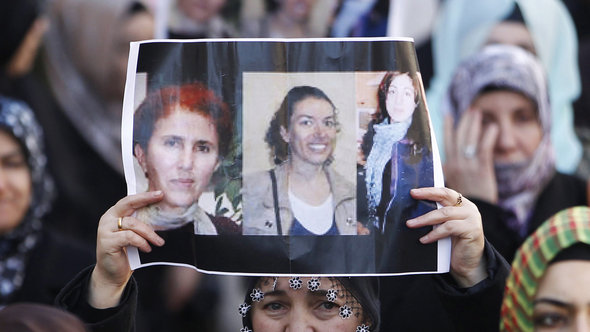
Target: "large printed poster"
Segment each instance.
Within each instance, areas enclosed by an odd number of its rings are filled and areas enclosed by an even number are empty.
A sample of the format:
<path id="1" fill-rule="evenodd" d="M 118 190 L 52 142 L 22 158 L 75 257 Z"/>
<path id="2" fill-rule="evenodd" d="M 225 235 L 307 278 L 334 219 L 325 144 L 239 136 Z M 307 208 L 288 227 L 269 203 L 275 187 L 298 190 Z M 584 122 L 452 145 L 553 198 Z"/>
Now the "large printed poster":
<path id="1" fill-rule="evenodd" d="M 167 243 L 147 254 L 128 249 L 132 268 L 155 264 L 179 264 L 210 273 L 293 275 L 386 275 L 443 272 L 448 271 L 450 248 L 448 239 L 426 245 L 418 241 L 432 228 L 411 229 L 405 226 L 405 221 L 438 208 L 433 202 L 415 200 L 408 195 L 411 188 L 442 185 L 442 171 L 425 101 L 423 87 L 412 41 L 407 39 L 376 39 L 264 40 L 240 39 L 175 41 L 161 40 L 132 43 L 123 111 L 122 140 L 125 171 L 129 194 L 160 189 L 165 194 L 162 201 L 137 211 L 135 217 L 150 225 Z"/>

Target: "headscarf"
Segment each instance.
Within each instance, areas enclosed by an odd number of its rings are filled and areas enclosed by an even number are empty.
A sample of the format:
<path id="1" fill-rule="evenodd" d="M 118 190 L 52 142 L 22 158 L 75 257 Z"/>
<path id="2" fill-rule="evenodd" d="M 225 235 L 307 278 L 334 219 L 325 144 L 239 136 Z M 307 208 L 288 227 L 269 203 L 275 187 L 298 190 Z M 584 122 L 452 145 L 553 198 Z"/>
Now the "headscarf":
<path id="1" fill-rule="evenodd" d="M 541 225 L 523 244 L 517 252 L 512 265 L 512 270 L 507 280 L 501 311 L 500 330 L 505 331 L 533 331 L 534 327 L 532 314 L 534 308 L 533 301 L 538 289 L 539 284 L 548 267 L 559 254 L 579 243 L 590 245 L 590 207 L 573 207 L 559 212 Z"/>
<path id="2" fill-rule="evenodd" d="M 46 169 L 47 162 L 43 144 L 42 131 L 29 107 L 25 104 L 15 100 L 0 96 L 0 129 L 9 133 L 16 138 L 24 152 L 31 175 L 32 187 L 32 196 L 30 208 L 23 220 L 14 230 L 0 236 L 0 303 L 6 303 L 12 294 L 19 289 L 23 282 L 26 259 L 29 253 L 36 245 L 42 225 L 40 220 L 50 209 L 55 190 L 53 181 L 48 175 Z"/>
<path id="3" fill-rule="evenodd" d="M 458 64 L 482 48 L 492 28 L 514 11 L 514 5 L 518 4 L 526 25 L 530 32 L 535 45 L 537 54 L 548 77 L 550 98 L 553 110 L 551 114 L 552 122 L 551 138 L 557 154 L 557 169 L 566 173 L 573 173 L 581 159 L 582 151 L 581 145 L 574 131 L 572 104 L 579 96 L 581 88 L 577 57 L 578 49 L 577 35 L 571 18 L 562 2 L 557 0 L 479 0 L 475 2 L 471 0 L 447 0 L 442 8 L 433 31 L 433 50 L 434 76 L 427 94 L 430 113 L 442 159 L 444 150 L 443 129 L 443 114 L 440 107 L 450 81 Z"/>
<path id="4" fill-rule="evenodd" d="M 551 119 L 551 110 L 547 94 L 546 82 L 541 65 L 533 55 L 517 47 L 508 45 L 490 45 L 460 64 L 450 84 L 449 90 L 442 107 L 443 114 L 451 114 L 457 123 L 459 119 L 484 89 L 489 88 L 507 89 L 522 94 L 534 102 L 537 108 L 538 116 L 543 133 L 543 137 L 531 159 L 517 164 L 495 164 L 495 173 L 498 186 L 499 205 L 505 209 L 512 212 L 514 216 L 508 220 L 508 226 L 524 236 L 526 232 L 527 221 L 538 196 L 555 172 L 555 161 L 550 137 Z"/>
<path id="5" fill-rule="evenodd" d="M 123 18 L 134 2 L 130 0 L 54 0 L 49 12 L 51 25 L 46 37 L 45 49 L 46 53 L 45 62 L 49 84 L 62 110 L 82 136 L 112 168 L 123 174 L 120 139 L 122 100 L 107 100 L 104 96 L 112 83 L 110 61 Z"/>
<path id="6" fill-rule="evenodd" d="M 328 289 L 327 300 L 331 302 L 335 302 L 337 297 L 343 298 L 344 305 L 340 309 L 340 315 L 344 318 L 343 314 L 354 315 L 361 308 L 365 319 L 373 322 L 370 326 L 363 324 L 356 329 L 356 331 L 363 332 L 378 332 L 380 327 L 380 304 L 378 294 L 378 278 L 364 277 L 320 277 L 310 278 L 305 285 L 300 277 L 293 277 L 289 279 L 289 288 L 301 291 L 316 291 L 322 283 L 327 283 L 332 286 Z M 243 325 L 242 332 L 251 332 L 252 322 L 251 310 L 253 301 L 261 301 L 264 297 L 264 293 L 261 288 L 270 288 L 274 289 L 278 277 L 255 277 L 250 280 L 248 291 L 245 296 L 245 302 L 239 306 L 238 311 L 242 316 L 243 320 Z M 268 286 L 269 282 L 272 286 Z"/>
<path id="7" fill-rule="evenodd" d="M 84 324 L 78 317 L 66 311 L 45 304 L 27 303 L 16 303 L 8 306 L 0 310 L 0 330 L 5 331 L 34 332 L 51 332 L 55 331 L 66 332 L 87 332 Z"/>

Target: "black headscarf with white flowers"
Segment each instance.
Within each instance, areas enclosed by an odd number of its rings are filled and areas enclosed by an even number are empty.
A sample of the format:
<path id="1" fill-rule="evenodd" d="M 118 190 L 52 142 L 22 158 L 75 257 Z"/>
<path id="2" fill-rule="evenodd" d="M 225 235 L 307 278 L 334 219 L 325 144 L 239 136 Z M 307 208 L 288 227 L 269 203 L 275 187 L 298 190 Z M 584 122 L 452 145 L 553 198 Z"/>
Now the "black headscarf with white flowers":
<path id="1" fill-rule="evenodd" d="M 17 227 L 7 233 L 0 235 L 0 304 L 10 303 L 11 298 L 22 285 L 24 278 L 25 266 L 28 255 L 38 242 L 41 226 L 41 217 L 49 211 L 54 195 L 54 184 L 46 171 L 47 160 L 44 152 L 42 131 L 36 120 L 32 111 L 25 103 L 5 97 L 0 96 L 0 130 L 12 135 L 18 142 L 26 158 L 27 164 L 31 174 L 32 188 L 31 205 L 24 218 Z"/>

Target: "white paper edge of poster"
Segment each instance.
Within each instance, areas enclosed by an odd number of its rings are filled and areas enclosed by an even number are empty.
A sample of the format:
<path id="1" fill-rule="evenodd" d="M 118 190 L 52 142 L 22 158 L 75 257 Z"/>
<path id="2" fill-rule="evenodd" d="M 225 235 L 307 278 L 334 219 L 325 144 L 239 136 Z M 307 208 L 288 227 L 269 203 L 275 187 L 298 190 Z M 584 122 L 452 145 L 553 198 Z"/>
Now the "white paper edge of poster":
<path id="1" fill-rule="evenodd" d="M 388 37 L 366 38 L 328 38 L 306 39 L 278 39 L 272 38 L 261 39 L 257 38 L 231 39 L 176 40 L 164 39 L 160 40 L 156 39 L 130 43 L 130 47 L 122 115 L 121 136 L 122 151 L 132 151 L 132 134 L 134 109 L 136 69 L 138 60 L 139 46 L 144 43 L 161 42 L 191 42 L 198 41 L 207 42 L 222 41 L 226 42 L 233 41 L 276 41 L 285 42 L 308 41 L 377 41 L 381 40 L 388 41 L 409 41 L 413 42 L 413 38 L 397 37 Z M 199 269 L 192 265 L 167 262 L 158 262 L 142 264 L 136 247 L 127 246 L 127 254 L 131 270 L 152 265 L 168 265 L 189 267 L 201 272 L 223 275 L 262 275 L 255 273 L 210 271 Z M 432 271 L 390 274 L 386 275 L 404 275 L 442 273 L 450 272 L 451 242 L 450 237 L 437 241 L 437 271 Z M 433 154 L 434 183 L 435 187 L 444 187 L 444 178 L 437 143 L 430 117 L 429 121 Z M 132 154 L 122 153 L 128 196 L 136 193 L 135 171 L 133 165 Z M 423 84 L 421 79 L 422 94 L 427 112 L 430 115 L 427 104 Z M 354 276 L 357 274 L 340 274 L 344 276 Z M 358 276 L 369 276 L 372 274 L 358 274 Z M 270 276 L 284 275 L 275 273 Z M 441 207 L 438 202 L 436 206 Z M 335 274 L 329 274 L 335 276 L 340 276 Z"/>

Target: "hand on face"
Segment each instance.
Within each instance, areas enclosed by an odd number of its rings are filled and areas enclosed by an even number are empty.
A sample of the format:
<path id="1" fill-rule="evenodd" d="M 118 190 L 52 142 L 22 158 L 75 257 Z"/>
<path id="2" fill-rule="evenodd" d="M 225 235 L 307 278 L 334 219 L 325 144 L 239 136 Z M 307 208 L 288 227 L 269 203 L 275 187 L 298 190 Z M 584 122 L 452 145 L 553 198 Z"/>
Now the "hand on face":
<path id="1" fill-rule="evenodd" d="M 460 195 L 453 190 L 446 188 L 432 188 L 420 188 L 411 190 L 411 195 L 414 199 L 436 201 L 444 207 L 407 221 L 407 226 L 413 228 L 438 225 L 433 230 L 420 239 L 423 244 L 431 243 L 450 236 L 452 241 L 451 264 L 451 273 L 457 282 L 464 287 L 471 287 L 488 276 L 485 270 L 486 263 L 483 257 L 484 243 L 484 237 L 481 217 L 477 208 L 473 203 L 462 196 L 458 205 Z"/>
<path id="2" fill-rule="evenodd" d="M 89 304 L 96 308 L 109 308 L 117 305 L 121 295 L 132 273 L 127 257 L 126 246 L 134 246 L 145 252 L 151 252 L 150 243 L 159 246 L 164 245 L 164 240 L 157 235 L 148 225 L 131 216 L 137 209 L 159 201 L 163 198 L 162 191 L 148 192 L 128 196 L 120 200 L 101 217 L 97 232 L 97 246 L 96 250 L 97 262 L 92 274 L 88 298 Z M 121 224 L 121 230 L 118 226 L 118 221 L 121 216 Z"/>
<path id="3" fill-rule="evenodd" d="M 463 113 L 455 130 L 452 117 L 448 114 L 445 120 L 445 140 L 446 160 L 444 166 L 444 173 L 447 186 L 456 190 L 467 196 L 476 198 L 493 203 L 498 202 L 498 194 L 497 183 L 494 168 L 494 148 L 499 132 L 497 125 L 491 125 L 482 130 L 482 112 L 478 109 L 472 108 Z"/>

